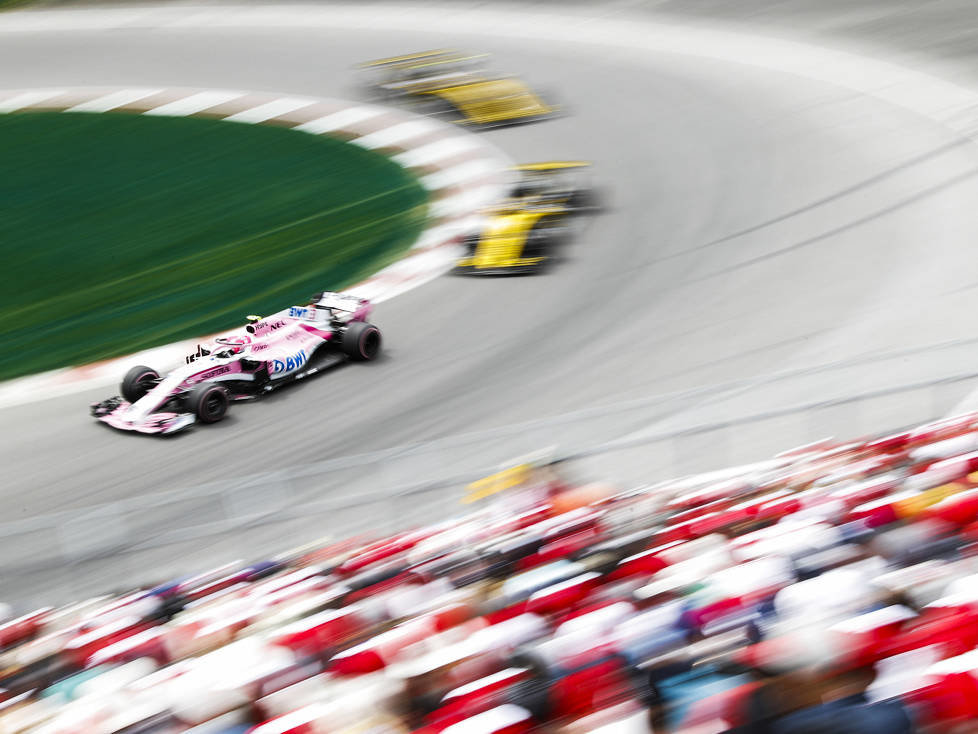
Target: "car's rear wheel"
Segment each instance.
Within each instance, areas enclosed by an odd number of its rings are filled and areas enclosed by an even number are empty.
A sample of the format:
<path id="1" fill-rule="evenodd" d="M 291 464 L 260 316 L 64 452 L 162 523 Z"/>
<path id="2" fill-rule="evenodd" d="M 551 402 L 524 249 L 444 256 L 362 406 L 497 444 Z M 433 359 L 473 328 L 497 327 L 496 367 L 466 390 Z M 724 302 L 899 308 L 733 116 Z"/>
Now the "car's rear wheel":
<path id="1" fill-rule="evenodd" d="M 343 334 L 341 346 L 344 352 L 352 359 L 359 361 L 370 361 L 376 358 L 380 351 L 382 339 L 380 330 L 375 326 L 366 322 L 355 321 L 348 326 Z"/>
<path id="2" fill-rule="evenodd" d="M 121 384 L 121 393 L 124 399 L 131 403 L 135 402 L 144 396 L 158 383 L 160 376 L 156 370 L 146 366 L 139 365 L 131 368 L 124 377 Z"/>
<path id="3" fill-rule="evenodd" d="M 201 423 L 216 423 L 225 417 L 230 402 L 227 390 L 220 384 L 204 382 L 196 385 L 191 389 L 187 397 L 187 407 L 197 418 Z"/>

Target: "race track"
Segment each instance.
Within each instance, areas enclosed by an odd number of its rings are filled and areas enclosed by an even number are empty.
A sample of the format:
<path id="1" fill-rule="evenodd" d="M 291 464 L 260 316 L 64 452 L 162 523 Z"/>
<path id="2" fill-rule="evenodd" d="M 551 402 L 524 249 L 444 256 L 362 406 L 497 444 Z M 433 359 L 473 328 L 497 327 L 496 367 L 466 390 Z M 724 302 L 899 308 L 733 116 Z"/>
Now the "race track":
<path id="1" fill-rule="evenodd" d="M 646 430 L 664 432 L 975 372 L 978 263 L 969 246 L 978 239 L 978 150 L 971 141 L 913 112 L 849 89 L 777 71 L 673 53 L 637 53 L 601 45 L 485 35 L 474 25 L 469 36 L 376 29 L 132 27 L 122 29 L 8 34 L 0 42 L 0 87 L 95 85 L 197 86 L 351 97 L 353 63 L 417 48 L 460 46 L 493 52 L 500 67 L 518 72 L 568 105 L 571 114 L 555 121 L 486 133 L 516 161 L 571 157 L 592 160 L 607 191 L 609 210 L 582 229 L 560 265 L 542 277 L 475 280 L 445 277 L 379 306 L 374 320 L 386 333 L 387 356 L 376 364 L 348 366 L 257 403 L 234 406 L 229 421 L 168 440 L 117 434 L 93 422 L 86 408 L 103 390 L 1 410 L 4 523 L 56 512 L 77 515 L 93 505 L 258 476 L 245 502 L 277 492 L 275 470 L 595 409 L 595 419 L 493 434 L 483 455 L 468 443 L 365 468 L 310 476 L 289 485 L 289 501 L 355 500 L 356 494 L 446 470 L 463 472 L 555 442 L 576 448 Z M 124 583 L 294 544 L 375 524 L 437 518 L 457 510 L 458 489 L 442 488 L 417 503 L 376 501 L 367 509 L 319 512 L 241 531 L 51 569 L 66 541 L 64 528 L 30 527 L 7 537 L 0 587 L 15 601 L 76 596 L 87 583 Z M 833 432 L 848 435 L 891 428 L 950 409 L 974 384 L 956 379 L 869 404 L 845 403 L 749 426 L 718 448 L 711 437 L 610 458 L 578 469 L 661 479 L 695 459 L 707 468 L 764 455 Z M 185 501 L 146 509 L 141 524 L 108 512 L 70 531 L 133 535 L 219 520 L 228 511 L 229 491 L 212 502 L 195 502 L 191 491 Z M 601 407 L 685 390 L 687 397 L 605 412 Z"/>

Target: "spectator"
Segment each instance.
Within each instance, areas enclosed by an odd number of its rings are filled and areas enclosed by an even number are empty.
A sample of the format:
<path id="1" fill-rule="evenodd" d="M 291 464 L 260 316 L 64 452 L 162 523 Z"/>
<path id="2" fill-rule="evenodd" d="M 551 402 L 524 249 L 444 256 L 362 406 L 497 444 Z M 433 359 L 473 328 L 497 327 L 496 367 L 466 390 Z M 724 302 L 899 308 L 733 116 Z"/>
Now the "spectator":
<path id="1" fill-rule="evenodd" d="M 408 720 L 413 728 L 421 728 L 426 722 L 426 718 L 440 708 L 445 689 L 434 672 L 428 672 L 423 674 L 410 677 L 406 680 L 405 693 L 407 700 Z"/>
<path id="2" fill-rule="evenodd" d="M 875 672 L 871 666 L 865 666 L 833 674 L 828 672 L 821 674 L 818 689 L 821 693 L 822 703 L 807 707 L 782 717 L 771 726 L 771 734 L 912 734 L 915 730 L 909 714 L 898 701 L 869 702 L 865 692 L 875 678 Z"/>
<path id="3" fill-rule="evenodd" d="M 729 734 L 775 734 L 779 731 L 776 725 L 780 719 L 800 709 L 813 704 L 810 676 L 803 671 L 775 672 L 752 668 L 748 674 L 759 684 L 746 696 L 741 714 L 744 718 L 743 722 L 729 730 Z"/>
<path id="4" fill-rule="evenodd" d="M 545 722 L 549 720 L 551 715 L 551 705 L 549 692 L 552 682 L 552 678 L 545 663 L 538 657 L 528 652 L 521 652 L 514 655 L 511 661 L 512 666 L 526 668 L 529 672 L 529 676 L 515 685 L 512 689 L 509 696 L 510 702 L 527 710 L 537 722 Z"/>

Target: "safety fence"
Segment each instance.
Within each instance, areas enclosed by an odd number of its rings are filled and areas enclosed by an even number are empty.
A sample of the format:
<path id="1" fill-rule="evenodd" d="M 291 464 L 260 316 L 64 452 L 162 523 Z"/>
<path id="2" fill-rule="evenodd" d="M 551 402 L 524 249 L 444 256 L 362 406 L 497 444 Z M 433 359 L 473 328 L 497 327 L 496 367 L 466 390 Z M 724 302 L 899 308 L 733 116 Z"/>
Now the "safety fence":
<path id="1" fill-rule="evenodd" d="M 434 523 L 472 510 L 461 502 L 467 484 L 512 462 L 517 457 L 549 446 L 573 479 L 607 479 L 626 487 L 766 459 L 778 452 L 829 436 L 848 438 L 906 427 L 946 414 L 978 380 L 978 371 L 964 373 L 751 412 L 736 401 L 749 400 L 757 381 L 747 380 L 598 407 L 516 425 L 289 468 L 285 470 L 232 479 L 90 507 L 0 523 L 0 595 L 20 605 L 59 602 L 103 590 L 166 579 L 233 560 L 266 558 L 290 547 L 329 536 L 339 538 Z"/>

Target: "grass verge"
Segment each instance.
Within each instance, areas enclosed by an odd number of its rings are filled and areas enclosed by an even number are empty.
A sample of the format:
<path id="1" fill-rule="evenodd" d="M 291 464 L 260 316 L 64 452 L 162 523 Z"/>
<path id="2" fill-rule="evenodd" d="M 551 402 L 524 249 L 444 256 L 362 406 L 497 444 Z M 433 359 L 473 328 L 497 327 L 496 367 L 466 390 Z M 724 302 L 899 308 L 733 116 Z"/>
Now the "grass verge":
<path id="1" fill-rule="evenodd" d="M 6 266 L 5 288 L 0 289 L 0 319 L 5 326 L 0 375 L 6 378 L 104 359 L 239 325 L 247 313 L 264 313 L 280 309 L 319 290 L 347 287 L 397 259 L 424 228 L 428 195 L 415 178 L 387 158 L 338 140 L 284 129 L 195 118 L 158 118 L 127 114 L 44 113 L 0 114 L 0 254 Z"/>

